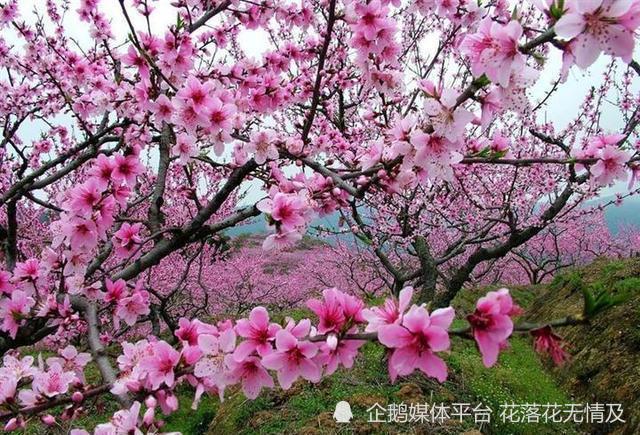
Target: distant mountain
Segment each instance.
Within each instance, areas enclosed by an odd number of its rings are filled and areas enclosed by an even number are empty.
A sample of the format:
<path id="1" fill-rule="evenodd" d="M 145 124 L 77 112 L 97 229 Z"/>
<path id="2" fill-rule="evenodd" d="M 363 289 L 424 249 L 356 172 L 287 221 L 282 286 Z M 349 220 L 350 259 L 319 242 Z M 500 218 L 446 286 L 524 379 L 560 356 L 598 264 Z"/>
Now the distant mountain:
<path id="1" fill-rule="evenodd" d="M 268 232 L 267 223 L 264 216 L 259 216 L 248 221 L 246 224 L 228 229 L 225 233 L 230 236 L 236 236 L 242 234 L 249 234 L 264 233 Z M 314 219 L 309 227 L 321 227 L 326 228 L 332 231 L 339 231 L 339 226 L 338 222 L 340 217 L 338 213 L 335 213 L 330 215 Z"/>
<path id="2" fill-rule="evenodd" d="M 640 197 L 635 196 L 625 199 L 620 206 L 610 205 L 605 209 L 605 219 L 609 228 L 612 233 L 617 233 L 622 226 L 632 225 L 640 228 Z M 590 205 L 595 205 L 607 203 L 615 200 L 615 196 L 604 197 L 593 200 L 588 203 Z"/>
<path id="3" fill-rule="evenodd" d="M 621 226 L 632 225 L 640 228 L 640 198 L 635 196 L 624 200 L 620 206 L 610 205 L 605 210 L 605 218 L 610 231 L 615 234 Z M 247 223 L 241 226 L 231 228 L 225 233 L 231 236 L 237 236 L 241 234 L 251 234 L 264 233 L 268 232 L 266 221 L 263 216 L 258 216 Z M 331 215 L 316 219 L 312 222 L 311 227 L 320 226 L 335 231 L 339 231 L 339 214 L 335 213 Z M 591 200 L 586 204 L 590 206 L 594 206 L 616 200 L 614 195 Z"/>

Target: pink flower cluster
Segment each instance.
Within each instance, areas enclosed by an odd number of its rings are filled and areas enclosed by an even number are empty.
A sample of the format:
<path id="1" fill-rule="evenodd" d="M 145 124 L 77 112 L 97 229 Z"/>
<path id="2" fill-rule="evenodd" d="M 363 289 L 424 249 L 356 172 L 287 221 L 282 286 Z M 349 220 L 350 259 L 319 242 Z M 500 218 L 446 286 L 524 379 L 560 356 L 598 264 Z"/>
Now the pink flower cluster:
<path id="1" fill-rule="evenodd" d="M 347 13 L 352 25 L 353 35 L 351 39 L 351 45 L 357 52 L 357 61 L 361 66 L 368 82 L 381 92 L 386 93 L 402 85 L 402 73 L 395 69 L 401 48 L 395 40 L 395 35 L 397 31 L 397 23 L 389 16 L 389 9 L 385 1 L 374 0 L 368 3 L 357 1 L 352 3 Z"/>
<path id="2" fill-rule="evenodd" d="M 481 21 L 477 32 L 466 36 L 460 46 L 461 51 L 468 56 L 471 62 L 471 70 L 475 77 L 479 77 L 484 74 L 492 81 L 504 87 L 508 86 L 512 73 L 521 71 L 525 63 L 524 56 L 520 53 L 518 45 L 523 29 L 519 22 L 514 20 L 506 24 L 501 24 L 488 17 Z"/>
<path id="3" fill-rule="evenodd" d="M 69 346 L 59 351 L 59 356 L 48 358 L 45 364 L 40 357 L 37 366 L 33 366 L 34 358 L 30 356 L 20 358 L 11 354 L 5 355 L 0 370 L 0 406 L 7 404 L 14 406 L 17 402 L 20 406 L 27 407 L 46 402 L 61 395 L 73 394 L 81 398 L 84 384 L 84 370 L 91 358 L 87 353 L 79 353 L 73 346 Z M 23 426 L 25 421 L 18 417 L 8 421 L 4 430 L 13 430 Z M 64 418 L 73 418 L 73 412 L 65 410 Z"/>
<path id="4" fill-rule="evenodd" d="M 583 167 L 588 166 L 591 173 L 593 175 L 592 182 L 597 185 L 604 186 L 613 184 L 617 180 L 625 181 L 628 177 L 629 171 L 627 164 L 631 158 L 631 154 L 620 148 L 620 144 L 626 137 L 621 134 L 612 134 L 610 135 L 599 135 L 590 139 L 584 148 L 574 148 L 572 154 L 579 159 L 597 159 L 596 163 L 590 166 L 581 164 L 579 167 Z"/>
<path id="5" fill-rule="evenodd" d="M 124 343 L 124 354 L 117 360 L 123 374 L 112 391 L 119 393 L 126 391 L 155 391 L 156 398 L 162 402 L 172 395 L 171 390 L 182 376 L 196 388 L 196 403 L 203 392 L 218 393 L 222 398 L 225 388 L 234 384 L 241 384 L 246 397 L 255 398 L 263 388 L 273 388 L 273 381 L 268 371 L 275 371 L 280 386 L 286 390 L 299 378 L 318 383 L 323 374 L 330 375 L 340 366 L 351 367 L 365 339 L 357 338 L 361 327 L 366 323 L 364 331 L 375 333 L 380 343 L 390 349 L 389 370 L 391 380 L 408 375 L 417 369 L 442 382 L 447 378 L 446 364 L 436 353 L 450 350 L 449 329 L 454 316 L 453 308 L 439 309 L 430 314 L 424 307 L 415 305 L 408 309 L 413 290 L 407 287 L 401 293 L 399 302 L 389 298 L 383 306 L 365 309 L 362 300 L 333 288 L 323 291 L 323 299 L 310 299 L 306 305 L 318 316 L 318 327 L 312 327 L 310 319 L 303 319 L 298 322 L 289 319 L 284 326 L 271 322 L 267 310 L 262 307 L 254 308 L 247 319 L 239 319 L 234 325 L 229 321 L 213 325 L 182 319 L 176 335 L 181 341 L 183 349 L 179 352 L 163 341 L 141 341 L 135 344 Z M 511 317 L 519 312 L 504 288 L 498 292 L 491 292 L 479 301 L 477 311 L 468 317 L 487 366 L 493 365 L 497 358 L 497 348 L 505 344 L 512 329 Z"/>
<path id="6" fill-rule="evenodd" d="M 108 231 L 113 224 L 118 207 L 124 205 L 132 189 L 135 185 L 137 176 L 143 172 L 143 168 L 136 155 L 132 154 L 126 156 L 118 154 L 110 158 L 100 154 L 89 171 L 90 176 L 85 182 L 71 190 L 63 202 L 64 210 L 59 221 L 52 224 L 60 229 L 60 235 L 55 238 L 52 245 L 54 249 L 62 245 L 68 246 L 69 250 L 64 253 L 62 261 L 69 261 L 71 255 L 92 252 L 100 240 L 106 239 Z M 137 242 L 138 238 L 134 231 L 140 227 L 124 227 L 114 235 L 117 251 L 123 254 L 130 251 Z"/>
<path id="7" fill-rule="evenodd" d="M 485 296 L 478 300 L 475 312 L 466 317 L 472 329 L 473 334 L 482 355 L 483 364 L 487 367 L 492 367 L 497 361 L 500 350 L 507 347 L 507 339 L 512 334 L 514 325 L 511 317 L 519 315 L 523 312 L 513 301 L 508 290 L 503 288 L 497 291 L 490 292 Z"/>
<path id="8" fill-rule="evenodd" d="M 115 303 L 114 322 L 117 326 L 120 320 L 123 320 L 128 326 L 134 326 L 139 317 L 149 314 L 150 310 L 149 292 L 141 289 L 142 280 L 139 280 L 133 290 L 129 291 L 128 287 L 125 281 L 121 279 L 114 282 L 107 279 L 105 285 L 105 292 L 101 294 L 103 301 L 107 303 Z"/>
<path id="9" fill-rule="evenodd" d="M 314 383 L 332 374 L 340 367 L 351 368 L 360 349 L 367 340 L 376 340 L 389 350 L 389 374 L 392 382 L 417 370 L 444 383 L 447 377 L 447 365 L 440 355 L 450 349 L 450 329 L 454 316 L 453 308 L 438 309 L 429 314 L 425 306 L 411 305 L 413 289 L 408 287 L 400 292 L 399 299 L 388 298 L 382 306 L 366 309 L 363 300 L 334 288 L 323 290 L 322 299 L 311 299 L 306 303 L 318 319 L 317 327 L 308 319 L 286 319 L 283 324 L 273 323 L 265 307 L 255 307 L 246 319 L 220 321 L 214 325 L 195 320 L 181 319 L 175 334 L 180 343 L 176 347 L 154 337 L 133 343 L 124 342 L 117 361 L 120 374 L 110 390 L 115 394 L 133 393 L 144 399 L 146 410 L 141 417 L 142 404 L 137 402 L 128 410 L 118 411 L 109 423 L 98 426 L 95 433 L 116 433 L 120 430 L 135 431 L 160 427 L 161 423 L 156 417 L 157 406 L 166 415 L 178 409 L 178 400 L 174 392 L 178 385 L 186 383 L 195 388 L 195 407 L 204 393 L 216 394 L 223 398 L 225 389 L 232 385 L 240 385 L 246 397 L 254 400 L 264 388 L 274 388 L 273 372 L 281 388 L 288 389 L 300 378 Z M 79 352 L 72 346 L 67 346 L 55 356 L 33 368 L 33 357 L 18 358 L 7 354 L 0 371 L 0 405 L 17 399 L 23 406 L 34 406 L 56 397 L 71 395 L 71 403 L 65 410 L 64 418 L 72 418 L 91 389 L 85 382 L 83 371 L 91 359 L 88 353 Z M 467 317 L 487 367 L 496 363 L 498 350 L 504 346 L 514 327 L 510 317 L 519 313 L 507 290 L 503 289 L 480 298 L 475 312 Z M 124 284 L 120 281 L 108 285 L 107 299 L 123 300 Z M 17 417 L 10 422 L 9 429 L 20 427 L 24 421 Z M 44 424 L 55 424 L 55 417 L 48 415 L 43 417 Z M 543 347 L 540 337 L 538 347 Z"/>
<path id="10" fill-rule="evenodd" d="M 309 200 L 305 197 L 304 192 L 297 192 L 285 193 L 272 190 L 270 197 L 262 200 L 256 205 L 259 210 L 269 215 L 270 221 L 270 225 L 275 228 L 276 233 L 269 236 L 265 239 L 263 246 L 267 250 L 279 247 L 285 247 L 296 241 L 301 239 L 303 234 L 306 229 L 306 224 L 311 220 L 312 214 L 312 210 L 309 204 Z"/>
<path id="11" fill-rule="evenodd" d="M 602 52 L 621 58 L 628 64 L 631 60 L 634 49 L 635 31 L 640 25 L 640 1 L 634 0 L 567 0 L 566 5 L 566 11 L 554 26 L 554 30 L 559 37 L 568 41 L 568 47 L 575 64 L 584 69 L 592 65 Z"/>

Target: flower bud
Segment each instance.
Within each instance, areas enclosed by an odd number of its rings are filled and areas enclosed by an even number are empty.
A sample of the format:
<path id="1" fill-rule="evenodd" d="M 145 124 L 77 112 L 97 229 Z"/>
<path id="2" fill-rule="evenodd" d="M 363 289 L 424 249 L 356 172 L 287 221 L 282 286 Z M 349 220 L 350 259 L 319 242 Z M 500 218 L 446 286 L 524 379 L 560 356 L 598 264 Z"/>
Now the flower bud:
<path id="1" fill-rule="evenodd" d="M 157 401 L 154 396 L 150 395 L 145 400 L 145 405 L 149 408 L 155 408 L 157 404 Z"/>
<path id="2" fill-rule="evenodd" d="M 327 337 L 326 342 L 326 343 L 330 350 L 332 350 L 332 351 L 336 349 L 338 344 L 338 340 L 335 334 L 331 334 Z"/>
<path id="3" fill-rule="evenodd" d="M 19 423 L 17 418 L 11 418 L 7 423 L 4 428 L 4 431 L 7 432 L 13 431 L 17 429 L 19 427 Z"/>
<path id="4" fill-rule="evenodd" d="M 143 422 L 146 426 L 150 426 L 153 424 L 155 417 L 155 412 L 154 408 L 148 408 L 145 412 L 143 418 Z"/>
<path id="5" fill-rule="evenodd" d="M 81 392 L 77 391 L 72 394 L 71 398 L 74 403 L 80 403 L 84 400 L 84 396 Z"/>
<path id="6" fill-rule="evenodd" d="M 166 401 L 166 403 L 167 407 L 173 411 L 175 411 L 178 409 L 179 405 L 177 397 L 172 393 L 171 393 L 167 396 Z"/>
<path id="7" fill-rule="evenodd" d="M 56 422 L 56 418 L 49 414 L 42 416 L 41 419 L 44 424 L 48 426 L 53 426 Z"/>

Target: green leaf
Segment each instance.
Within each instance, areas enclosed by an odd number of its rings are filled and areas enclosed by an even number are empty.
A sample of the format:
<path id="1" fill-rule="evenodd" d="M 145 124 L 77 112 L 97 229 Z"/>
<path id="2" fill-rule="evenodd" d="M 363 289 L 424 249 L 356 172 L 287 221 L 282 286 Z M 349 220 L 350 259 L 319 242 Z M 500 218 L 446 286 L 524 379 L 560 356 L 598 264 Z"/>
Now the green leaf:
<path id="1" fill-rule="evenodd" d="M 601 313 L 615 306 L 625 302 L 629 298 L 629 294 L 623 294 L 613 295 L 603 288 L 597 289 L 582 288 L 584 299 L 584 313 L 585 317 L 589 318 Z"/>
<path id="2" fill-rule="evenodd" d="M 499 159 L 503 157 L 507 154 L 509 150 L 501 150 L 503 151 L 494 152 L 491 156 L 492 159 Z"/>
<path id="3" fill-rule="evenodd" d="M 372 245 L 372 241 L 367 237 L 365 235 L 358 232 L 353 234 L 361 241 L 367 245 L 370 246 Z"/>
<path id="4" fill-rule="evenodd" d="M 594 310 L 595 302 L 595 300 L 589 289 L 585 287 L 581 288 L 583 294 L 584 302 L 584 313 L 585 317 L 590 317 Z"/>
<path id="5" fill-rule="evenodd" d="M 184 27 L 184 22 L 180 14 L 177 15 L 176 30 L 179 31 Z"/>
<path id="6" fill-rule="evenodd" d="M 481 88 L 491 83 L 490 79 L 484 74 L 483 75 L 475 79 L 474 82 L 477 87 Z"/>

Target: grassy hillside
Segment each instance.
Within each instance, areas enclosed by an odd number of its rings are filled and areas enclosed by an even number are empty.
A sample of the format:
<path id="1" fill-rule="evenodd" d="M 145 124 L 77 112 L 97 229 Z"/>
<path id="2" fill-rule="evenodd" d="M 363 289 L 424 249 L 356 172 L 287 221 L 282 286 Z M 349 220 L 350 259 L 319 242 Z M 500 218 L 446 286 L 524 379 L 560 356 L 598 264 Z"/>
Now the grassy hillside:
<path id="1" fill-rule="evenodd" d="M 621 261 L 600 260 L 585 268 L 573 270 L 560 275 L 549 285 L 513 288 L 512 293 L 517 302 L 526 309 L 531 320 L 543 320 L 582 312 L 582 288 L 628 295 L 627 302 L 613 308 L 594 320 L 591 327 L 578 326 L 558 331 L 569 341 L 572 358 L 563 368 L 554 368 L 532 351 L 531 340 L 525 335 L 510 339 L 511 348 L 502 353 L 498 365 L 489 369 L 485 368 L 473 343 L 459 338 L 452 339 L 452 353 L 445 357 L 449 370 L 449 379 L 442 385 L 419 374 L 391 383 L 388 378 L 383 349 L 371 343 L 365 344 L 353 370 L 341 370 L 316 385 L 298 381 L 288 392 L 278 389 L 266 391 L 255 401 L 248 400 L 231 387 L 223 404 L 214 397 L 205 397 L 196 412 L 190 409 L 193 393 L 189 388 L 179 391 L 180 411 L 167 418 L 164 430 L 181 432 L 186 435 L 219 434 L 330 434 L 335 433 L 380 434 L 517 434 L 530 435 L 594 433 L 640 434 L 640 258 Z M 620 403 L 624 404 L 626 424 L 613 427 L 576 427 L 570 424 L 509 424 L 501 422 L 499 406 L 505 403 L 587 403 Z M 437 404 L 466 403 L 487 405 L 496 412 L 490 425 L 477 425 L 468 418 L 460 422 L 455 418 L 443 423 L 369 423 L 368 409 L 376 403 L 385 407 L 389 404 Z M 108 420 L 116 405 L 106 397 L 88 407 L 86 416 L 71 426 L 91 429 L 95 424 Z M 454 302 L 459 318 L 472 310 L 477 298 L 486 293 L 486 289 L 464 291 Z M 347 425 L 335 423 L 332 416 L 336 403 L 343 400 L 350 403 L 355 418 Z M 58 432 L 49 428 L 32 428 L 29 433 L 67 433 L 62 426 Z M 310 314 L 300 310 L 286 314 L 299 318 Z M 97 371 L 90 376 L 99 378 Z"/>
<path id="2" fill-rule="evenodd" d="M 616 295 L 624 295 L 627 301 L 594 318 L 591 325 L 577 326 L 563 329 L 562 334 L 569 343 L 573 358 L 564 367 L 551 369 L 556 379 L 581 402 L 620 403 L 624 405 L 626 424 L 613 427 L 602 425 L 590 429 L 599 433 L 640 434 L 640 258 L 619 261 L 600 259 L 587 267 L 570 271 L 556 277 L 546 293 L 537 299 L 531 309 L 531 318 L 536 319 L 549 315 L 576 314 L 582 310 L 582 289 L 603 290 Z"/>

